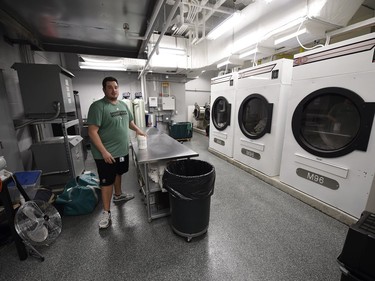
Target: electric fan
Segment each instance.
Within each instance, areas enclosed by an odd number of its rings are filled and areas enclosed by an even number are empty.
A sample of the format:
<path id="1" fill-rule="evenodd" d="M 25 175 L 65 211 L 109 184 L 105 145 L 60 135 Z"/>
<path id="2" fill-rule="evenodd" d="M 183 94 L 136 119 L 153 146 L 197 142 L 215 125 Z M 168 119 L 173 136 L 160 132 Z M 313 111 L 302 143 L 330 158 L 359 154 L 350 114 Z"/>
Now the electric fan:
<path id="1" fill-rule="evenodd" d="M 60 215 L 54 206 L 46 202 L 38 200 L 25 202 L 18 210 L 16 213 L 14 221 L 16 231 L 23 241 L 25 245 L 29 250 L 29 254 L 40 259 L 42 261 L 44 261 L 44 257 L 33 247 L 43 245 L 48 246 L 55 241 L 61 232 L 62 226 L 61 216 Z"/>

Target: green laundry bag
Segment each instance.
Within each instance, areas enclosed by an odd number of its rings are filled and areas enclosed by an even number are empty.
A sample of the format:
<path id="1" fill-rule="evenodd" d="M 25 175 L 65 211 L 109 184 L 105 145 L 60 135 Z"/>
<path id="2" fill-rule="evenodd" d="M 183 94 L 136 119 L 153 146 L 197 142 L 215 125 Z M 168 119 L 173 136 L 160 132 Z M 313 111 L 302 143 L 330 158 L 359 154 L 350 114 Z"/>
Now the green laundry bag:
<path id="1" fill-rule="evenodd" d="M 63 192 L 59 195 L 58 195 L 55 203 L 63 206 L 63 214 L 69 216 L 83 215 L 91 213 L 95 208 L 99 201 L 100 191 L 97 181 L 93 179 L 94 174 L 87 175 L 81 175 L 75 179 L 71 179 L 66 185 Z"/>

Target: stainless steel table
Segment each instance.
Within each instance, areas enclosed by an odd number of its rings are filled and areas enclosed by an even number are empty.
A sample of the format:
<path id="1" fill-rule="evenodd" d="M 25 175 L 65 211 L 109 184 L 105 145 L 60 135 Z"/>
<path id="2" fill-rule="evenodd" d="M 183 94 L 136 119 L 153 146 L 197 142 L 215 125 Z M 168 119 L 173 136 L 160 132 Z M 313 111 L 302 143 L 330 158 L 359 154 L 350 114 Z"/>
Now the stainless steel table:
<path id="1" fill-rule="evenodd" d="M 142 178 L 144 185 L 141 184 L 141 189 L 145 197 L 146 202 L 147 214 L 150 223 L 153 219 L 168 215 L 170 212 L 169 208 L 161 210 L 158 210 L 150 201 L 150 195 L 157 192 L 161 192 L 161 188 L 159 184 L 150 180 L 148 174 L 149 168 L 149 164 L 161 161 L 181 159 L 195 157 L 199 156 L 199 154 L 175 140 L 166 134 L 151 135 L 147 136 L 147 149 L 138 149 L 137 141 L 133 140 L 131 143 L 132 154 L 134 162 L 137 168 L 138 175 Z"/>

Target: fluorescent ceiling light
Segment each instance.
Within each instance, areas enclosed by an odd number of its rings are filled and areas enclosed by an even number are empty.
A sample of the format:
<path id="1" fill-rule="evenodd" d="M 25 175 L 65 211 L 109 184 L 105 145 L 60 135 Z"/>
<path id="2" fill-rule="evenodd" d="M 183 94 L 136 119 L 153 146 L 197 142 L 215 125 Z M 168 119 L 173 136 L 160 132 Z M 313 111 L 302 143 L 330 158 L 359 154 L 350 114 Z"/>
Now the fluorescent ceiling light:
<path id="1" fill-rule="evenodd" d="M 256 45 L 260 40 L 261 42 L 261 37 L 258 32 L 255 32 L 245 36 L 238 40 L 234 43 L 232 48 L 232 52 L 236 52 L 235 53 L 239 51 L 250 47 L 251 46 Z"/>
<path id="2" fill-rule="evenodd" d="M 239 18 L 240 14 L 239 12 L 235 12 L 220 24 L 212 30 L 210 31 L 206 37 L 209 40 L 214 40 L 216 39 L 231 29 L 232 29 L 235 24 Z"/>
<path id="3" fill-rule="evenodd" d="M 300 17 L 298 18 L 293 20 L 271 31 L 266 34 L 262 40 L 264 40 L 271 37 L 284 31 L 286 31 L 291 28 L 299 25 L 307 19 L 304 17 Z"/>
<path id="4" fill-rule="evenodd" d="M 159 54 L 166 55 L 186 55 L 186 51 L 183 49 L 175 48 L 159 47 Z"/>
<path id="5" fill-rule="evenodd" d="M 186 55 L 186 50 L 182 48 L 171 47 L 163 46 L 158 46 L 156 52 L 157 55 Z M 151 54 L 151 53 L 155 47 L 155 44 L 150 44 L 148 49 L 151 50 L 147 53 Z"/>
<path id="6" fill-rule="evenodd" d="M 274 41 L 274 44 L 277 45 L 288 40 L 296 37 L 302 34 L 307 33 L 307 29 L 306 28 L 302 28 L 304 29 L 301 29 L 297 31 L 287 35 L 279 38 Z"/>
<path id="7" fill-rule="evenodd" d="M 287 30 L 300 24 L 307 19 L 304 17 L 298 17 L 284 24 L 280 22 L 274 25 L 279 27 L 272 29 L 268 30 L 270 31 L 264 30 L 259 30 L 243 37 L 236 41 L 233 45 L 232 52 L 237 52 L 263 41 L 275 35 Z"/>
<path id="8" fill-rule="evenodd" d="M 106 70 L 122 71 L 126 71 L 127 69 L 124 63 L 123 59 L 111 60 L 113 61 L 107 60 L 95 60 L 87 59 L 84 61 L 79 61 L 79 67 L 82 69 Z"/>
<path id="9" fill-rule="evenodd" d="M 125 71 L 129 68 L 139 68 L 145 65 L 145 60 L 141 59 L 122 58 L 116 57 L 99 56 L 87 55 L 79 55 L 79 67 L 82 69 L 106 70 L 121 71 Z"/>
<path id="10" fill-rule="evenodd" d="M 120 58 L 105 57 L 84 55 L 79 55 L 84 62 L 87 63 L 97 63 L 102 64 L 100 63 L 113 64 L 122 64 L 124 59 Z"/>
<path id="11" fill-rule="evenodd" d="M 218 64 L 217 63 L 217 68 L 220 68 L 231 63 L 229 62 L 231 61 L 227 60 L 223 62 L 222 62 Z"/>
<path id="12" fill-rule="evenodd" d="M 239 57 L 240 59 L 245 58 L 249 56 L 257 53 L 266 55 L 270 55 L 274 53 L 274 49 L 260 46 L 257 47 L 252 49 L 251 49 L 240 54 Z"/>
<path id="13" fill-rule="evenodd" d="M 127 70 L 125 66 L 114 66 L 96 65 L 85 65 L 80 63 L 79 67 L 82 69 L 102 70 L 115 71 L 125 71 Z"/>
<path id="14" fill-rule="evenodd" d="M 217 68 L 220 68 L 226 65 L 230 64 L 232 66 L 230 67 L 237 66 L 243 65 L 243 60 L 239 59 L 238 55 L 233 55 L 232 53 L 232 55 L 223 61 L 219 61 L 217 65 Z"/>
<path id="15" fill-rule="evenodd" d="M 258 48 L 253 48 L 255 49 L 252 49 L 243 53 L 242 52 L 239 56 L 239 58 L 241 58 L 247 57 L 258 52 Z"/>

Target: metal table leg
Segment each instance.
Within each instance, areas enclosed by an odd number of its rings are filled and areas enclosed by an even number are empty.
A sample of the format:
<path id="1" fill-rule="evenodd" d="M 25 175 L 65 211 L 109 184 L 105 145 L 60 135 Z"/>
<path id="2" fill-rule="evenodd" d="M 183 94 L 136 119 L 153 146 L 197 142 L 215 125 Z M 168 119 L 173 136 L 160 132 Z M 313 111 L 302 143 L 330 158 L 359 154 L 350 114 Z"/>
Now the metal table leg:
<path id="1" fill-rule="evenodd" d="M 148 163 L 145 163 L 144 166 L 144 179 L 145 185 L 146 203 L 147 211 L 148 221 L 151 222 L 152 220 L 151 212 L 150 195 L 149 181 L 148 172 Z"/>

